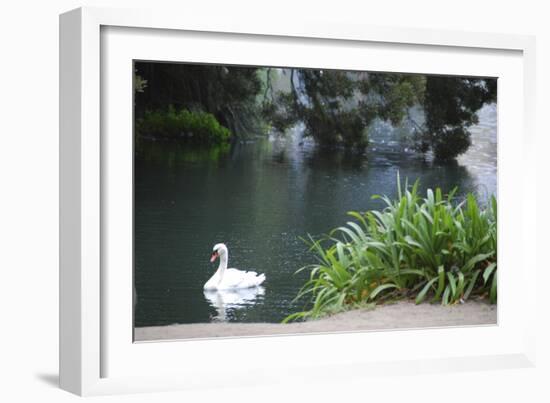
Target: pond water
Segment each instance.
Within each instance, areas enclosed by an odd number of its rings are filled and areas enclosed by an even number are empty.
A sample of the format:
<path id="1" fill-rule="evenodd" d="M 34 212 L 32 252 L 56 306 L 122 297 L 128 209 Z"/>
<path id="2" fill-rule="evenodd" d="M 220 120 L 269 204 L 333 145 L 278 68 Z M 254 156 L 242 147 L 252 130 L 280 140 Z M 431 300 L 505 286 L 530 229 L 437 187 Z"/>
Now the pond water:
<path id="1" fill-rule="evenodd" d="M 455 164 L 437 165 L 407 149 L 399 139 L 399 131 L 378 122 L 371 131 L 369 150 L 363 155 L 342 152 L 316 150 L 311 143 L 300 139 L 299 130 L 287 139 L 262 139 L 254 142 L 200 152 L 169 143 L 149 142 L 138 145 L 135 163 L 135 287 L 136 291 L 135 326 L 145 326 L 218 321 L 259 322 L 280 322 L 286 315 L 303 309 L 303 302 L 292 302 L 306 278 L 308 273 L 294 274 L 297 269 L 314 261 L 300 237 L 323 234 L 348 221 L 347 210 L 363 211 L 381 206 L 379 201 L 370 199 L 373 194 L 396 195 L 396 173 L 412 182 L 419 177 L 422 190 L 439 185 L 446 192 L 457 185 L 462 192 L 475 191 L 483 201 L 491 194 L 496 194 L 497 181 L 496 128 L 496 105 L 489 105 L 479 111 L 480 123 L 471 129 L 473 146 Z M 209 263 L 212 245 L 222 241 L 229 247 L 229 267 L 265 273 L 267 279 L 261 288 L 232 293 L 204 293 L 202 287 L 217 268 L 217 263 Z"/>

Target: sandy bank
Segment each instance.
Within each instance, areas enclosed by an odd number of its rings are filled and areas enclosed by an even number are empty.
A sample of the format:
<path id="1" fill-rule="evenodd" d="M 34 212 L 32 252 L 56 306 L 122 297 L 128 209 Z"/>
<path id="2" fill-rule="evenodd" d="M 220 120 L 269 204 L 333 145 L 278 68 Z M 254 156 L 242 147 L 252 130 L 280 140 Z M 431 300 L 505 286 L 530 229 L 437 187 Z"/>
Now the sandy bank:
<path id="1" fill-rule="evenodd" d="M 425 304 L 416 305 L 411 302 L 400 302 L 389 305 L 379 306 L 373 309 L 355 310 L 342 313 L 318 320 L 296 323 L 283 324 L 271 323 L 208 323 L 188 324 L 135 328 L 135 341 L 224 337 L 329 332 L 410 328 L 497 324 L 497 307 L 483 302 L 470 301 L 465 304 L 445 307 L 437 304 Z"/>

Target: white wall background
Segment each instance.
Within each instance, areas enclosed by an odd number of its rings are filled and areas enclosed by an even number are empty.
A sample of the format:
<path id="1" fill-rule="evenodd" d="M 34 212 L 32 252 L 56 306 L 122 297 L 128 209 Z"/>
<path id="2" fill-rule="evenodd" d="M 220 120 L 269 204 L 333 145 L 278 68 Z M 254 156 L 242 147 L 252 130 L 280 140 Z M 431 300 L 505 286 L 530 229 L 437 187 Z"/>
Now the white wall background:
<path id="1" fill-rule="evenodd" d="M 3 2 L 0 11 L 0 137 L 0 381 L 0 400 L 7 402 L 27 401 L 54 402 L 76 401 L 76 397 L 57 389 L 58 325 L 58 38 L 58 14 L 83 5 L 118 7 L 179 7 L 183 12 L 219 14 L 231 18 L 232 13 L 244 13 L 255 19 L 277 19 L 284 25 L 286 21 L 308 16 L 377 25 L 456 29 L 474 31 L 531 34 L 537 36 L 538 91 L 537 95 L 539 172 L 548 171 L 549 136 L 545 118 L 549 112 L 550 32 L 545 2 L 526 0 L 513 2 L 468 0 L 448 2 L 437 0 L 320 1 L 310 2 L 281 0 L 268 2 L 222 1 L 116 0 L 109 1 L 33 0 Z M 539 229 L 532 239 L 539 244 L 540 277 L 532 281 L 533 287 L 538 286 L 540 327 L 538 341 L 538 365 L 536 369 L 389 378 L 383 377 L 354 381 L 349 384 L 300 385 L 300 380 L 286 387 L 170 393 L 92 398 L 97 401 L 152 402 L 202 402 L 207 401 L 272 402 L 304 400 L 313 401 L 358 400 L 463 402 L 550 401 L 549 304 L 543 286 L 550 281 L 543 252 L 548 236 L 543 229 L 550 224 L 544 202 L 549 197 L 547 178 L 541 174 L 539 180 Z"/>

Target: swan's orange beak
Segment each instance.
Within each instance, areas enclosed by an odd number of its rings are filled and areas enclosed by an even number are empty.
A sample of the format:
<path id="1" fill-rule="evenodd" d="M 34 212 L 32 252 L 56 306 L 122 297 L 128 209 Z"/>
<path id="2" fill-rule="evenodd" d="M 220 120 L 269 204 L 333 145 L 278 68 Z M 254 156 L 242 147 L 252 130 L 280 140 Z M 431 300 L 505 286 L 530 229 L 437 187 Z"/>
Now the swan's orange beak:
<path id="1" fill-rule="evenodd" d="M 211 256 L 210 261 L 210 262 L 214 262 L 217 258 L 219 256 L 217 252 L 215 251 L 214 251 Z"/>

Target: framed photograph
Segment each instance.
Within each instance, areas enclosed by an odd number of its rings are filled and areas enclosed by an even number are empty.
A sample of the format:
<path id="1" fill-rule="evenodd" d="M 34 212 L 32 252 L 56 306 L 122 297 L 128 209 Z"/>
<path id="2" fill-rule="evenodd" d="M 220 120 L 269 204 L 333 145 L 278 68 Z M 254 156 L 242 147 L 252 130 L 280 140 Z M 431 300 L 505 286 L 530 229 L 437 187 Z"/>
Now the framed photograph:
<path id="1" fill-rule="evenodd" d="M 535 216 L 522 189 L 534 189 L 534 164 L 514 164 L 519 158 L 528 162 L 533 154 L 534 39 L 526 36 L 384 28 L 314 22 L 283 28 L 271 23 L 214 21 L 149 11 L 84 8 L 60 16 L 60 244 L 60 382 L 63 389 L 82 395 L 262 384 L 295 376 L 318 381 L 332 373 L 360 375 L 529 367 L 534 361 L 534 321 L 529 315 L 536 296 L 520 285 L 536 272 L 535 254 L 528 250 L 528 234 L 534 231 Z M 212 364 L 213 360 L 232 364 L 233 372 Z"/>

